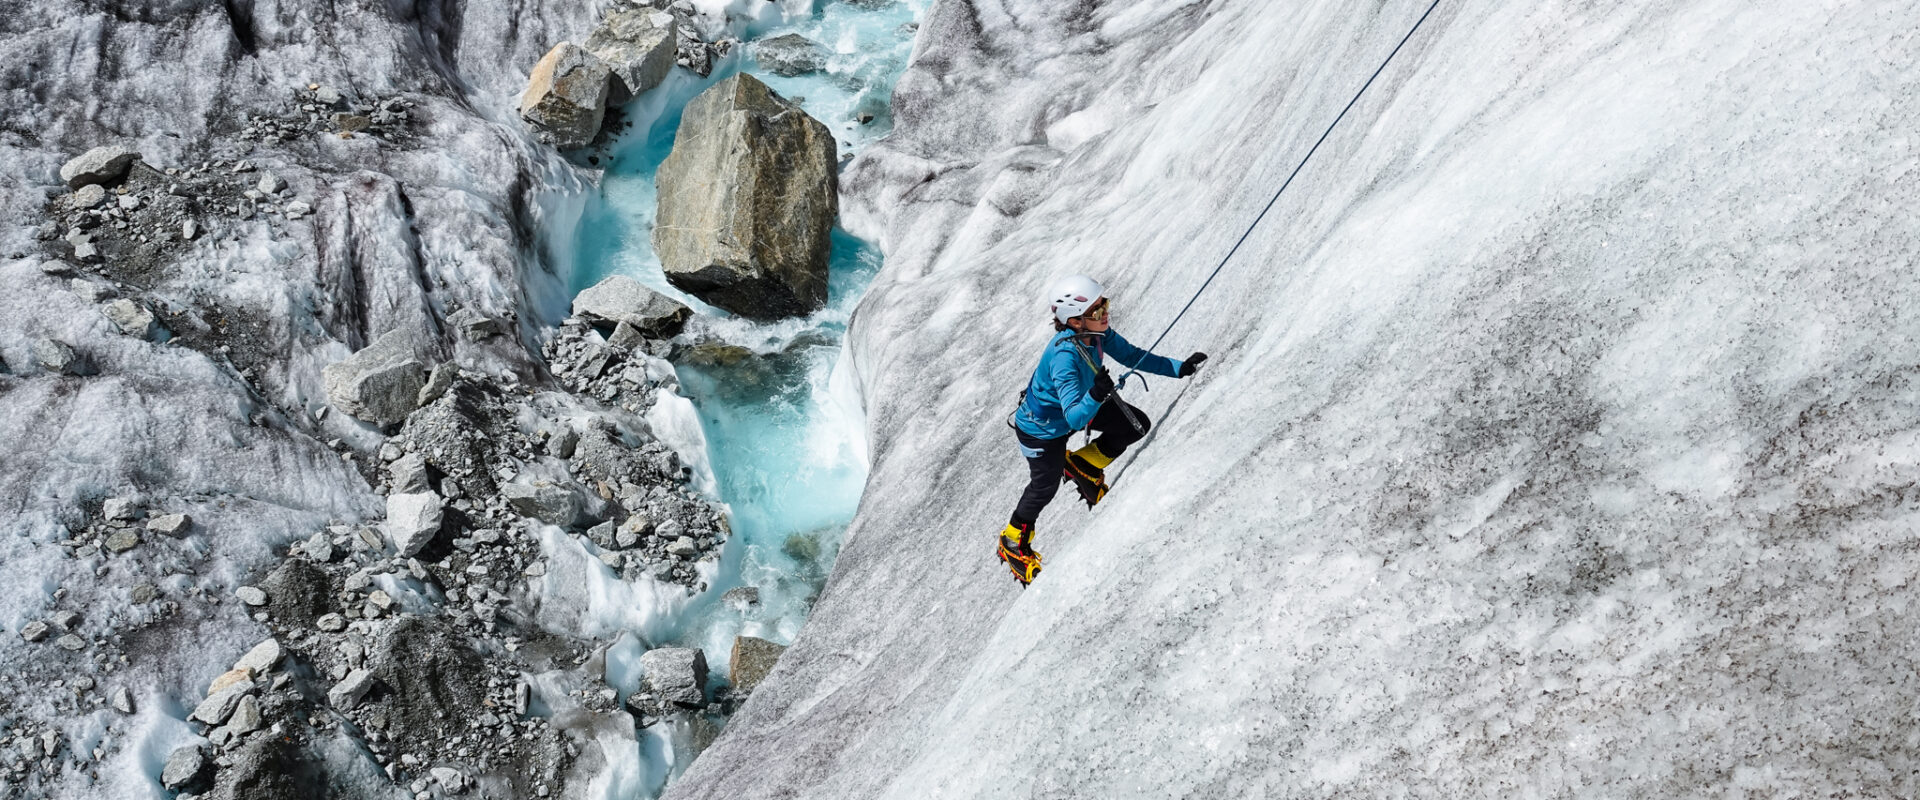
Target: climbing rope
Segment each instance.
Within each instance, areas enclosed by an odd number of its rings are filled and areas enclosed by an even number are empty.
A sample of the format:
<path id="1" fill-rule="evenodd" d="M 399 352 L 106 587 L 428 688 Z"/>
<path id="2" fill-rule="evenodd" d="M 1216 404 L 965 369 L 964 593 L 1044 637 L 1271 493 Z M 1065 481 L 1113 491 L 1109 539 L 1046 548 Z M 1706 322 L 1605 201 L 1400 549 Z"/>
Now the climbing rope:
<path id="1" fill-rule="evenodd" d="M 1265 206 L 1160 335 L 1145 350 L 1152 353 L 1204 292 L 1268 213 L 1346 115 L 1431 15 L 1442 0 L 1434 0 L 1427 9 L 1345 106 L 1301 160 Z M 1153 431 L 1145 429 L 1121 400 L 1127 420 L 1144 437 L 1130 450 L 1135 452 L 1143 448 L 1153 436 Z M 1113 399 L 1120 400 L 1119 389 L 1125 387 L 1128 380 L 1139 373 L 1138 368 L 1130 368 L 1116 383 Z M 1175 396 L 1165 413 L 1170 414 L 1183 397 L 1186 383 Z M 1109 486 L 1117 482 L 1125 467 L 1117 464 L 1109 481 Z M 1143 376 L 1141 382 L 1142 389 L 1149 389 Z M 1090 441 L 1094 434 L 1090 429 L 1086 432 Z"/>
<path id="2" fill-rule="evenodd" d="M 1439 0 L 1433 2 L 1318 139 L 1266 205 L 1194 294 L 1161 334 L 1145 349 L 1152 353 L 1165 337 L 1188 311 L 1247 239 L 1316 152 L 1346 115 L 1439 5 Z M 1117 388 L 1125 386 L 1128 379 L 1140 372 L 1137 368 L 1125 372 L 1116 384 Z M 1142 386 L 1147 385 L 1142 377 Z"/>

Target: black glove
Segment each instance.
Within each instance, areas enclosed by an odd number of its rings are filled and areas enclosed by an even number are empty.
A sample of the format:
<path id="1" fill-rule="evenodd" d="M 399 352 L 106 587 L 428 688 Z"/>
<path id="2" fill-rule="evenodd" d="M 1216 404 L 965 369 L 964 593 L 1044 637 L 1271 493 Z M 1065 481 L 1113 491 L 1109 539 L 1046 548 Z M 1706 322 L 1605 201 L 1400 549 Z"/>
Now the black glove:
<path id="1" fill-rule="evenodd" d="M 1184 378 L 1189 377 L 1196 373 L 1198 368 L 1206 361 L 1208 357 L 1205 353 L 1196 351 L 1189 356 L 1185 361 L 1181 363 L 1179 370 L 1179 377 Z"/>
<path id="2" fill-rule="evenodd" d="M 1096 373 L 1093 384 L 1088 393 L 1091 398 L 1097 402 L 1104 402 L 1113 392 L 1115 387 L 1112 379 L 1108 372 L 1103 369 Z"/>

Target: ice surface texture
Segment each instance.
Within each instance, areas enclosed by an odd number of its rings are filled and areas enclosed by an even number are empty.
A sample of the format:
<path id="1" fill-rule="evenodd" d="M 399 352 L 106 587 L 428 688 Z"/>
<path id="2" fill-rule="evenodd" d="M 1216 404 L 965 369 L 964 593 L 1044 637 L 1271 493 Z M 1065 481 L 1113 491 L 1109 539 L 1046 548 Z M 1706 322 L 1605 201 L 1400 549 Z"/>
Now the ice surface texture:
<path id="1" fill-rule="evenodd" d="M 1166 379 L 1126 393 L 1157 419 L 1155 437 L 1124 460 L 1113 493 L 1093 514 L 1059 499 L 1038 522 L 1046 574 L 1020 592 L 989 550 L 1027 474 L 1001 421 L 1047 335 L 1042 287 L 1063 273 L 1089 271 L 1112 287 L 1115 328 L 1144 344 L 1157 334 L 1426 3 L 939 2 L 930 10 L 895 100 L 896 132 L 843 174 L 845 224 L 884 245 L 888 262 L 854 318 L 848 345 L 863 381 L 874 450 L 869 490 L 815 613 L 778 668 L 669 798 L 1652 796 L 1916 793 L 1910 702 L 1919 689 L 1910 621 L 1920 443 L 1920 331 L 1905 311 L 1919 304 L 1915 72 L 1907 39 L 1920 11 L 1907 3 L 1443 3 L 1161 349 L 1214 354 L 1191 386 Z"/>

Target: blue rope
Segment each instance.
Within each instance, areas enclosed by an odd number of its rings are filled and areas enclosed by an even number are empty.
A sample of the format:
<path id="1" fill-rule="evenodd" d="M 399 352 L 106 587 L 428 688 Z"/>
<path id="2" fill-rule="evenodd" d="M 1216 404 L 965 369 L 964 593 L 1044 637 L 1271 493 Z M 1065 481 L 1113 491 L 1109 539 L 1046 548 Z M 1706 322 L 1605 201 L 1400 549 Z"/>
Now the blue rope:
<path id="1" fill-rule="evenodd" d="M 1146 350 L 1151 354 L 1191 307 L 1247 239 L 1341 121 L 1439 5 L 1440 0 L 1434 0 L 1431 5 L 1323 133 L 1255 219 L 1177 315 Z M 1128 379 L 1140 372 L 1135 368 L 1122 375 L 1116 387 L 1124 387 Z M 1142 377 L 1143 388 L 1147 385 Z"/>

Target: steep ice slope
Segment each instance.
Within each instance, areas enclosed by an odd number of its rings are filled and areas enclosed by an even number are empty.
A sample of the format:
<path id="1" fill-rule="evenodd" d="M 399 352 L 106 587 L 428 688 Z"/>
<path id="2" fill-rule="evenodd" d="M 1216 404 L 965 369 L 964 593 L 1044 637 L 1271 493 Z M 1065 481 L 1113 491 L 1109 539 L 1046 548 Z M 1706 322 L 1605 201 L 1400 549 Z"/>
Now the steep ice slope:
<path id="1" fill-rule="evenodd" d="M 848 346 L 864 383 L 874 450 L 868 491 L 826 591 L 794 648 L 670 797 L 1642 796 L 1915 793 L 1914 530 L 1920 462 L 1920 330 L 1903 311 L 1919 303 L 1915 73 L 1910 3 L 1445 3 L 1350 116 L 1162 350 L 1216 355 L 1189 389 L 1167 379 L 1127 392 L 1160 422 L 1096 513 L 1059 498 L 1038 525 L 1047 571 L 1022 593 L 989 551 L 1026 473 L 1002 421 L 1046 334 L 1040 295 L 1051 278 L 1084 269 L 1113 287 L 1116 328 L 1144 344 L 1163 327 L 1425 3 L 1142 1 L 1110 4 L 940 1 L 927 16 L 912 68 L 896 94 L 897 134 L 846 176 L 850 227 L 883 242 L 889 260 L 856 316 Z"/>

